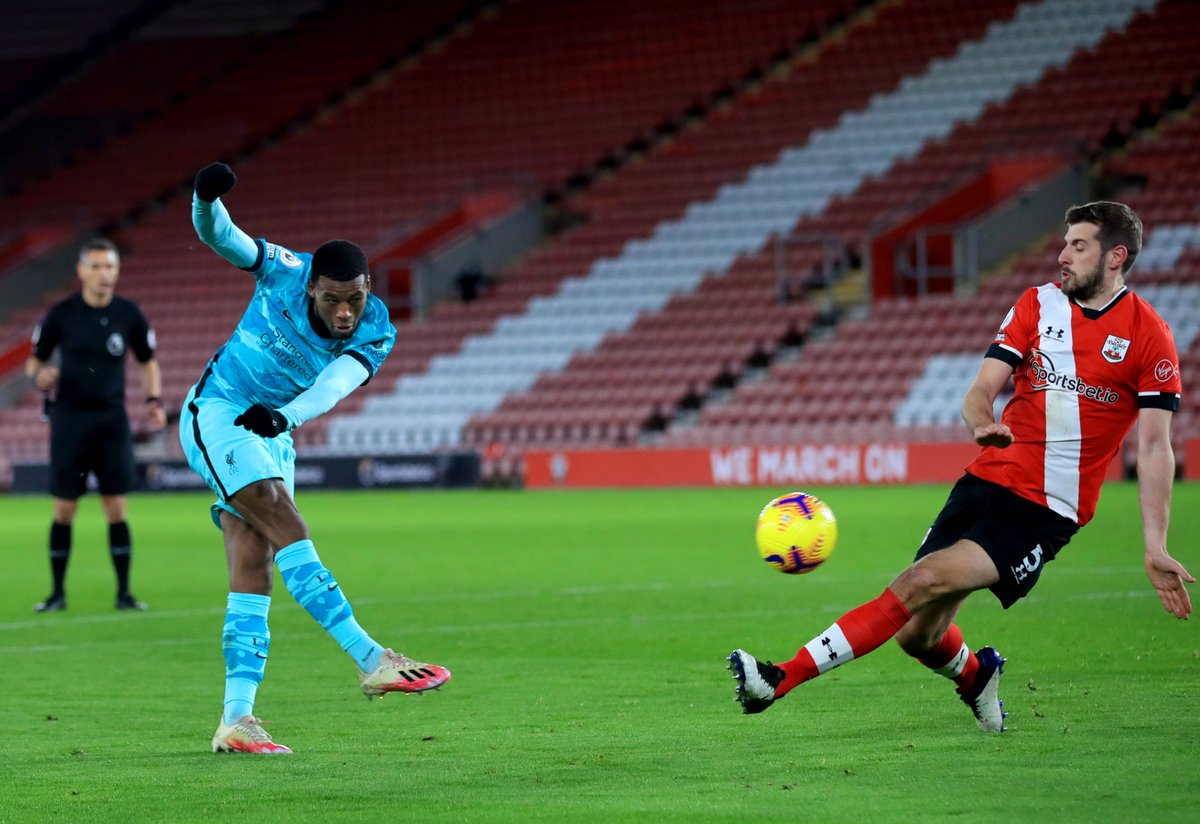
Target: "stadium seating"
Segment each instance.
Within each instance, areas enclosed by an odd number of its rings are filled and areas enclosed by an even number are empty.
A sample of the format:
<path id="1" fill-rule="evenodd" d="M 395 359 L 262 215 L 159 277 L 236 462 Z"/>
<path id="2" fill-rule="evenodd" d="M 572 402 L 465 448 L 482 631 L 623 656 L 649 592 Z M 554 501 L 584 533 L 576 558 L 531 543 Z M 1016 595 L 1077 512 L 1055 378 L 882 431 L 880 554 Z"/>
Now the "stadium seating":
<path id="1" fill-rule="evenodd" d="M 238 191 L 234 217 L 247 229 L 305 249 L 332 235 L 381 238 L 451 196 L 496 179 L 509 186 L 513 165 L 531 165 L 545 187 L 558 187 L 582 166 L 652 131 L 716 89 L 765 64 L 792 41 L 809 37 L 853 7 L 847 0 L 830 0 L 796 7 L 761 0 L 736 11 L 719 2 L 657 4 L 649 11 L 629 1 L 615 13 L 612 3 L 576 3 L 566 15 L 559 3 L 533 2 L 495 8 L 468 27 L 445 31 L 439 50 L 386 66 L 344 106 L 332 109 L 307 131 L 282 133 L 241 170 L 246 176 Z M 246 295 L 207 253 L 198 255 L 187 222 L 185 198 L 163 193 L 187 178 L 199 163 L 243 149 L 243 141 L 268 129 L 279 100 L 295 87 L 324 99 L 321 83 L 297 82 L 295 64 L 314 71 L 313 46 L 287 57 L 308 32 L 323 31 L 322 47 L 348 59 L 330 38 L 330 19 L 322 16 L 272 43 L 271 54 L 249 59 L 149 125 L 114 141 L 83 163 L 32 187 L 0 208 L 7 222 L 60 218 L 65 208 L 94 221 L 122 213 L 136 218 L 120 237 L 126 251 L 122 288 L 142 303 L 159 328 L 161 351 L 180 350 L 168 366 L 166 397 L 175 402 L 228 330 L 211 318 L 235 318 Z M 420 340 L 395 360 L 417 370 L 421 355 L 455 347 L 463 334 L 449 309 L 447 333 L 425 329 L 401 330 L 401 345 Z M 398 25 L 361 15 L 361 4 L 345 3 L 332 12 L 357 25 L 346 38 L 396 44 Z M 297 168 L 310 170 L 302 190 L 322 192 L 321 209 L 296 196 Z M 146 212 L 130 212 L 149 195 L 162 204 Z M 613 43 L 621 43 L 628 62 L 612 64 Z M 394 14 L 434 8 L 433 4 L 403 4 Z M 21 318 L 22 335 L 44 306 Z M 350 70 L 335 61 L 343 75 L 330 85 L 345 84 Z M 321 433 L 320 424 L 302 434 L 302 442 Z M 505 295 L 494 306 L 524 304 Z M 479 328 L 479 316 L 467 316 L 467 327 Z M 552 54 L 529 45 L 553 43 Z M 292 64 L 286 77 L 275 66 Z"/>
<path id="2" fill-rule="evenodd" d="M 74 164 L 0 202 L 0 222 L 17 227 L 40 221 L 61 221 L 65 216 L 78 223 L 97 225 L 118 219 L 134 209 L 143 208 L 188 182 L 195 169 L 216 157 L 230 157 L 253 147 L 338 97 L 401 52 L 407 43 L 429 35 L 439 23 L 454 15 L 459 4 L 444 8 L 436 4 L 372 5 L 368 15 L 362 3 L 344 3 L 319 16 L 304 20 L 284 35 L 270 39 L 227 66 L 224 55 L 192 55 L 202 66 L 206 62 L 217 75 L 206 85 L 183 97 L 97 150 L 80 156 Z M 160 52 L 137 49 L 132 54 L 142 72 L 175 71 L 174 60 L 162 66 Z M 104 81 L 111 66 L 99 66 Z"/>
<path id="3" fill-rule="evenodd" d="M 1056 256 L 1062 242 L 1056 238 L 1015 262 L 1010 273 L 987 282 L 978 296 L 933 295 L 920 299 L 902 298 L 877 305 L 866 319 L 841 324 L 832 340 L 806 346 L 799 360 L 775 365 L 765 380 L 739 389 L 731 403 L 703 411 L 699 427 L 670 433 L 669 443 L 705 444 L 725 442 L 729 420 L 743 427 L 764 422 L 752 398 L 791 397 L 810 389 L 835 400 L 851 386 L 860 400 L 851 408 L 807 405 L 775 433 L 788 441 L 821 436 L 837 423 L 866 418 L 871 428 L 860 433 L 875 439 L 959 440 L 962 436 L 959 406 L 1004 309 L 1028 286 L 1045 280 L 1046 261 Z M 1183 406 L 1173 425 L 1173 439 L 1181 458 L 1185 439 L 1200 436 L 1200 424 L 1194 408 L 1200 377 L 1188 367 L 1200 356 L 1200 272 L 1191 261 L 1200 262 L 1200 243 L 1177 248 L 1179 236 L 1190 237 L 1196 223 L 1149 229 L 1145 249 L 1129 279 L 1134 290 L 1153 305 L 1171 326 L 1181 358 L 1184 381 Z M 881 374 L 878 357 L 879 341 L 922 341 L 923 351 Z M 870 386 L 873 400 L 864 404 L 860 395 L 862 386 Z M 1153 203 L 1152 187 L 1137 197 Z M 1130 465 L 1137 454 L 1127 445 L 1126 463 Z M 1194 118 L 1181 123 L 1183 129 L 1195 128 Z M 1159 233 L 1165 234 L 1166 249 L 1159 245 Z M 1137 147 L 1129 157 L 1130 164 L 1137 162 Z"/>
<path id="4" fill-rule="evenodd" d="M 681 191 L 676 177 L 673 189 L 648 185 L 645 179 L 621 192 L 596 193 L 601 205 L 593 216 L 592 232 L 610 221 L 629 238 L 615 257 L 596 259 L 584 275 L 566 280 L 556 293 L 536 298 L 522 318 L 463 349 L 453 365 L 443 360 L 433 363 L 429 375 L 400 383 L 396 394 L 402 397 L 442 394 L 436 371 L 488 372 L 494 365 L 477 353 L 520 345 L 555 352 L 559 360 L 507 362 L 509 369 L 525 368 L 522 382 L 511 389 L 530 387 L 538 373 L 561 368 L 572 350 L 586 351 L 595 346 L 595 331 L 580 329 L 571 341 L 548 339 L 539 347 L 539 316 L 587 316 L 614 318 L 604 331 L 615 334 L 630 328 L 638 313 L 660 311 L 673 296 L 695 291 L 707 273 L 722 275 L 739 255 L 758 249 L 771 231 L 781 231 L 794 223 L 797 212 L 819 210 L 840 187 L 853 188 L 855 175 L 847 169 L 833 169 L 801 157 L 783 157 L 780 166 L 811 173 L 806 196 L 771 198 L 763 194 L 772 181 L 746 176 L 747 160 L 727 151 L 737 144 L 707 129 L 680 144 L 711 145 L 729 158 Z M 879 39 L 887 40 L 893 16 L 916 16 L 915 9 L 901 7 L 881 12 L 880 19 L 833 46 L 815 62 L 812 72 L 821 76 L 867 62 Z M 439 442 L 455 443 L 466 420 L 461 410 L 445 408 L 442 415 L 403 419 L 385 424 L 405 428 L 436 428 Z M 820 114 L 827 116 L 869 96 L 872 83 L 898 84 L 907 65 L 884 63 L 844 100 L 832 99 Z M 753 300 L 763 318 L 784 311 L 773 305 L 774 283 L 758 281 L 740 294 Z M 820 123 L 803 117 L 783 121 L 773 136 L 775 154 L 795 141 L 799 133 Z M 957 31 L 913 43 L 919 60 L 954 51 Z M 984 4 L 961 25 L 981 32 L 989 20 L 1012 11 L 1013 3 Z M 804 66 L 786 83 L 796 96 L 811 100 L 811 78 Z M 675 217 L 654 224 L 653 218 L 665 213 L 647 213 L 646 203 L 667 205 L 669 194 Z M 662 160 L 655 155 L 627 173 L 635 181 L 641 172 L 671 161 L 670 152 Z M 333 446 L 340 432 L 366 423 L 346 417 L 330 425 Z M 477 411 L 484 414 L 496 408 L 500 395 L 480 395 Z M 859 175 L 878 162 L 878 155 L 868 148 Z M 785 334 L 800 334 L 808 330 L 784 326 Z M 696 201 L 701 192 L 716 199 L 706 203 Z M 468 428 L 467 440 L 478 441 L 480 436 Z M 755 351 L 753 345 L 741 354 L 743 361 Z M 484 429 L 491 424 L 485 417 L 477 422 Z M 754 124 L 739 130 L 753 134 Z M 613 184 L 619 190 L 624 173 Z M 714 132 L 730 123 L 717 123 Z M 656 410 L 647 410 L 648 421 Z M 809 323 L 814 312 L 807 308 Z"/>
<path id="5" fill-rule="evenodd" d="M 1113 129 L 1128 139 L 1147 110 L 1160 114 L 1170 94 L 1196 83 L 1199 28 L 1195 6 L 1182 0 L 1107 0 L 1082 6 L 1077 0 L 954 2 L 756 4 L 751 15 L 717 2 L 609 3 L 530 1 L 496 6 L 446 35 L 439 48 L 360 80 L 379 52 L 313 77 L 309 92 L 258 106 L 241 93 L 229 100 L 233 127 L 177 137 L 179 122 L 215 122 L 226 115 L 212 101 L 239 88 L 282 89 L 295 79 L 251 58 L 169 113 L 165 121 L 123 136 L 85 162 L 27 190 L 3 220 L 58 217 L 68 201 L 93 217 L 126 215 L 148 197 L 160 200 L 121 231 L 126 255 L 123 290 L 143 303 L 158 328 L 168 399 L 176 403 L 243 307 L 250 285 L 198 246 L 188 226 L 186 198 L 163 193 L 213 156 L 253 145 L 230 209 L 245 230 L 304 249 L 332 236 L 382 238 L 471 189 L 525 185 L 554 191 L 607 155 L 626 158 L 615 172 L 561 203 L 586 219 L 500 276 L 496 289 L 471 304 L 440 306 L 424 321 L 403 325 L 386 372 L 338 408 L 340 413 L 298 431 L 300 449 L 315 453 L 506 446 L 614 445 L 648 441 L 670 445 L 790 441 L 811 437 L 962 437 L 932 396 L 950 400 L 958 383 L 911 394 L 933 351 L 949 359 L 933 373 L 963 375 L 955 356 L 977 358 L 996 322 L 996 309 L 1045 270 L 1045 253 L 1014 264 L 1012 278 L 991 278 L 976 299 L 933 297 L 919 306 L 923 352 L 881 354 L 880 342 L 909 341 L 918 330 L 907 298 L 879 305 L 864 319 L 841 322 L 828 339 L 814 340 L 819 311 L 814 301 L 778 303 L 773 234 L 797 231 L 855 252 L 874 223 L 992 155 L 1015 151 L 1092 158 Z M 1194 272 L 1195 179 L 1169 172 L 1195 140 L 1162 133 L 1185 148 L 1158 147 L 1137 164 L 1138 137 L 1114 174 L 1147 174 L 1146 190 L 1128 198 L 1163 235 L 1150 237 L 1145 267 L 1154 283 L 1169 287 L 1168 267 Z M 810 37 L 812 46 L 709 114 L 699 128 L 679 128 L 681 112 L 734 79 L 759 74 L 783 47 Z M 44 455 L 35 397 L 0 413 L 8 454 Z M 143 152 L 156 158 L 154 175 L 133 178 L 121 204 L 109 204 L 97 170 L 130 166 Z M 271 128 L 349 88 L 357 91 L 297 131 Z M 320 27 L 314 20 L 273 44 L 276 61 Z M 812 271 L 823 253 L 816 246 L 791 252 L 790 269 Z M 649 137 L 670 120 L 674 138 L 647 151 Z M 44 306 L 14 320 L 25 332 Z M 299 192 L 296 168 L 309 170 Z"/>
<path id="6" fill-rule="evenodd" d="M 43 66 L 41 86 L 27 89 L 24 99 L 12 99 L 9 106 L 17 110 L 0 134 L 0 147 L 7 158 L 0 171 L 0 183 L 9 194 L 101 147 L 119 133 L 128 132 L 213 83 L 255 51 L 271 47 L 268 38 L 293 27 L 298 18 L 321 7 L 319 0 L 281 4 L 268 0 L 222 3 L 205 0 L 181 0 L 173 3 L 143 4 L 138 10 L 124 3 L 87 4 L 88 14 L 71 7 L 69 22 L 60 19 L 64 11 L 57 0 L 38 10 L 48 18 L 40 23 L 30 19 L 5 21 L 13 25 L 5 30 L 8 37 L 39 40 L 35 31 L 54 30 L 57 37 L 67 37 L 62 46 L 76 49 L 74 64 L 56 76 Z M 110 27 L 106 33 L 90 32 L 87 48 L 71 32 L 102 10 L 107 16 L 99 21 Z"/>
<path id="7" fill-rule="evenodd" d="M 835 196 L 853 192 L 862 180 L 915 153 L 922 142 L 947 135 L 957 121 L 977 115 L 987 103 L 1003 100 L 1018 83 L 1036 78 L 1047 66 L 1060 65 L 1070 57 L 1070 49 L 1053 52 L 1027 45 L 1068 30 L 1067 46 L 1096 44 L 1108 28 L 1123 26 L 1139 5 L 1113 3 L 1092 18 L 1093 29 L 1064 24 L 1073 8 L 1052 4 L 1022 6 L 1012 20 L 993 24 L 983 39 L 967 44 L 950 56 L 934 61 L 925 73 L 909 75 L 893 93 L 876 95 L 864 111 L 845 114 L 834 128 L 814 130 L 806 144 L 782 151 L 772 163 L 757 165 L 743 181 L 721 187 L 713 201 L 691 204 L 681 218 L 658 224 L 649 240 L 628 243 L 615 261 L 600 260 L 582 282 L 569 282 L 553 300 L 532 308 L 565 313 L 589 296 L 610 302 L 618 295 L 632 295 L 621 284 L 621 277 L 639 276 L 637 299 L 645 299 L 652 290 L 645 281 L 646 272 L 662 273 L 669 264 L 678 274 L 660 289 L 684 293 L 695 286 L 706 269 L 713 284 L 725 276 L 735 255 L 750 277 L 741 283 L 758 283 L 757 299 L 766 303 L 773 292 L 771 250 L 758 251 L 771 233 L 788 230 L 800 216 L 820 215 Z M 870 35 L 914 27 L 912 10 L 901 9 L 890 19 L 865 32 L 858 46 L 875 46 Z M 868 226 L 859 222 L 850 234 L 837 227 L 824 227 L 828 233 L 859 239 Z M 894 49 L 911 61 L 921 54 L 919 46 L 906 44 L 906 49 Z M 986 24 L 988 10 L 980 8 L 976 26 Z M 825 417 L 836 418 L 841 408 L 825 409 Z M 486 430 L 491 421 L 485 416 L 475 422 Z M 498 333 L 486 345 L 505 344 Z M 745 266 L 757 252 L 758 267 Z M 937 43 L 935 39 L 921 38 L 912 43 Z M 1014 51 L 1022 53 L 1019 62 L 1009 57 Z M 653 309 L 653 305 L 637 304 L 636 309 Z M 990 8 L 993 15 L 1010 9 Z M 800 76 L 786 86 L 799 86 Z M 721 296 L 714 296 L 714 306 L 720 306 Z"/>
<path id="8" fill-rule="evenodd" d="M 1027 151 L 1060 151 L 1064 143 L 1092 152 L 1098 149 L 1105 130 L 1116 123 L 1128 133 L 1143 106 L 1160 106 L 1178 84 L 1191 88 L 1200 74 L 1200 62 L 1196 58 L 1199 10 L 1192 4 L 1166 1 L 1063 66 L 1048 73 L 1044 81 L 1021 88 L 1006 104 L 993 103 L 978 120 L 958 126 L 945 138 L 927 145 L 911 160 L 901 162 L 848 197 L 837 200 L 819 216 L 799 222 L 800 229 L 814 233 L 840 233 L 850 242 L 859 242 L 875 220 L 902 207 L 912 190 L 926 189 L 1000 150 L 996 144 L 1014 134 L 1011 122 L 1027 125 L 1033 117 L 1039 126 L 1021 134 Z M 843 381 L 855 386 L 874 386 L 873 397 L 889 410 L 870 419 L 870 438 L 961 439 L 957 405 L 1002 312 L 1026 286 L 1045 280 L 1047 263 L 1058 253 L 1057 237 L 1044 248 L 1014 263 L 1011 276 L 985 281 L 978 297 L 931 296 L 917 304 L 907 298 L 879 304 L 861 321 L 840 324 L 831 341 L 804 347 L 799 362 L 776 365 L 755 393 L 789 396 L 796 374 L 832 359 Z M 1194 334 L 1192 316 L 1138 281 L 1143 278 L 1153 283 L 1196 277 L 1186 264 L 1197 213 L 1193 197 L 1190 212 L 1166 212 L 1156 203 L 1180 201 L 1182 192 L 1172 184 L 1159 190 L 1152 174 L 1144 192 L 1121 195 L 1143 214 L 1150 229 L 1145 258 L 1130 282 L 1173 318 L 1183 352 Z M 762 436 L 798 440 L 825 436 L 846 410 L 817 405 L 790 419 L 786 427 L 758 433 L 761 418 L 739 390 L 723 411 L 704 410 L 697 425 L 668 431 L 666 444 L 728 443 L 731 424 Z M 918 328 L 924 348 L 900 374 L 906 382 L 875 388 L 873 368 L 862 357 L 878 356 L 879 341 L 908 343 Z M 1188 168 L 1188 134 L 1194 127 L 1190 119 L 1165 130 L 1161 141 L 1146 140 L 1156 156 L 1178 143 L 1183 150 L 1177 157 L 1155 160 L 1152 169 Z M 1078 90 L 1105 112 L 1106 118 L 1074 118 L 1060 103 L 1066 88 Z M 1140 71 L 1147 49 L 1130 45 L 1148 42 L 1164 57 L 1151 71 Z M 841 350 L 855 351 L 864 337 L 875 339 L 869 349 L 842 361 Z M 1174 427 L 1178 443 L 1193 431 L 1186 415 Z M 1140 167 L 1136 146 L 1120 167 L 1127 174 Z M 1182 222 L 1164 226 L 1160 242 L 1153 218 L 1176 217 Z M 1189 185 L 1185 173 L 1180 188 Z"/>

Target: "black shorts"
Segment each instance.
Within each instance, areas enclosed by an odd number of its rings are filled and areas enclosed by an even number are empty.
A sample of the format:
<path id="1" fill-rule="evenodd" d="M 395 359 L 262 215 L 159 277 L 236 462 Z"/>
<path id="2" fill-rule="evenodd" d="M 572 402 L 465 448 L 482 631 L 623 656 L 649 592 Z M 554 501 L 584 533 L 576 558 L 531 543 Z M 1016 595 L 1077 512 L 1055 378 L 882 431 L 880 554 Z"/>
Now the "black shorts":
<path id="1" fill-rule="evenodd" d="M 53 497 L 71 500 L 79 498 L 86 490 L 88 473 L 95 473 L 101 495 L 125 495 L 133 488 L 135 481 L 132 435 L 125 408 L 91 411 L 55 404 L 50 409 L 51 436 L 50 441 L 50 471 L 49 492 Z"/>
<path id="2" fill-rule="evenodd" d="M 1006 609 L 1030 592 L 1038 579 L 1044 564 L 1052 560 L 1078 530 L 1076 523 L 997 484 L 984 480 L 967 473 L 956 483 L 944 507 L 927 534 L 916 555 L 917 559 L 950 546 L 961 539 L 973 541 L 982 547 L 994 563 L 1000 575 L 1000 581 L 990 588 Z"/>

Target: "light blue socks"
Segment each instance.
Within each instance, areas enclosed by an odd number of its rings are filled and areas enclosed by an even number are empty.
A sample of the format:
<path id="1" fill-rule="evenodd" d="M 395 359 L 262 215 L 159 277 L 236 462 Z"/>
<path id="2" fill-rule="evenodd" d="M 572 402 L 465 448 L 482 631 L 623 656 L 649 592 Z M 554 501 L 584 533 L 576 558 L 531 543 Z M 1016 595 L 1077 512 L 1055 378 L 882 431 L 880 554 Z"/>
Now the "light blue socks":
<path id="1" fill-rule="evenodd" d="M 352 658 L 360 670 L 370 672 L 378 666 L 383 649 L 361 627 L 355 619 L 352 609 L 330 571 L 323 566 L 311 540 L 302 540 L 283 548 L 276 553 L 275 560 L 288 591 L 296 600 L 338 643 Z"/>
<path id="2" fill-rule="evenodd" d="M 230 592 L 228 598 L 222 640 L 222 647 L 226 664 L 226 681 L 223 716 L 224 723 L 230 724 L 247 715 L 252 715 L 256 692 L 263 677 L 270 641 L 267 619 L 270 603 L 270 596 Z"/>

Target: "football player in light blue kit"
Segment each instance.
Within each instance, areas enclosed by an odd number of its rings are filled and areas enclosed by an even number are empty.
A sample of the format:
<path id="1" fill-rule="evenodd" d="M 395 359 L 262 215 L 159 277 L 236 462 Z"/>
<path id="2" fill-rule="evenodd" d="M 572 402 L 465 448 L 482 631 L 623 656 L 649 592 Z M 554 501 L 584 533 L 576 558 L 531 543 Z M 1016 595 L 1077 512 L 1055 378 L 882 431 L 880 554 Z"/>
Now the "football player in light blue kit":
<path id="1" fill-rule="evenodd" d="M 275 563 L 289 592 L 356 662 L 363 692 L 370 697 L 393 691 L 420 692 L 439 687 L 451 677 L 446 668 L 413 660 L 378 645 L 359 625 L 336 580 L 319 559 L 306 524 L 293 502 L 295 453 L 290 431 L 326 411 L 373 376 L 392 348 L 396 334 L 383 303 L 370 293 L 370 277 L 364 252 L 350 241 L 330 240 L 311 254 L 294 252 L 263 240 L 254 241 L 234 224 L 220 198 L 234 187 L 236 177 L 228 165 L 214 162 L 196 175 L 192 217 L 198 236 L 218 254 L 256 277 L 255 294 L 230 339 L 210 360 L 199 382 L 189 391 L 180 418 L 180 439 L 189 463 L 218 496 L 211 515 L 224 534 L 230 585 L 222 642 L 226 666 L 224 713 L 212 742 L 213 750 L 284 755 L 292 750 L 271 740 L 253 713 L 255 695 L 264 673 L 270 638 L 267 621 Z"/>

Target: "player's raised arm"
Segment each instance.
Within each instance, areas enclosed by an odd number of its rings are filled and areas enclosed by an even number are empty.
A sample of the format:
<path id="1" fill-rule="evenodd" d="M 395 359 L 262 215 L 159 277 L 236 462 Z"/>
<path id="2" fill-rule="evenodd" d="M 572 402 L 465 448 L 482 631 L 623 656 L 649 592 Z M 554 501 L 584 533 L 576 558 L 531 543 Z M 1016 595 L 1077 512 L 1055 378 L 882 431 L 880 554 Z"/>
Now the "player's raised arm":
<path id="1" fill-rule="evenodd" d="M 220 197 L 230 191 L 236 183 L 236 176 L 230 167 L 223 163 L 212 163 L 198 172 L 195 178 L 192 214 L 192 221 L 199 237 L 216 252 L 239 268 L 252 269 L 258 261 L 259 248 L 257 243 L 233 223 Z"/>

